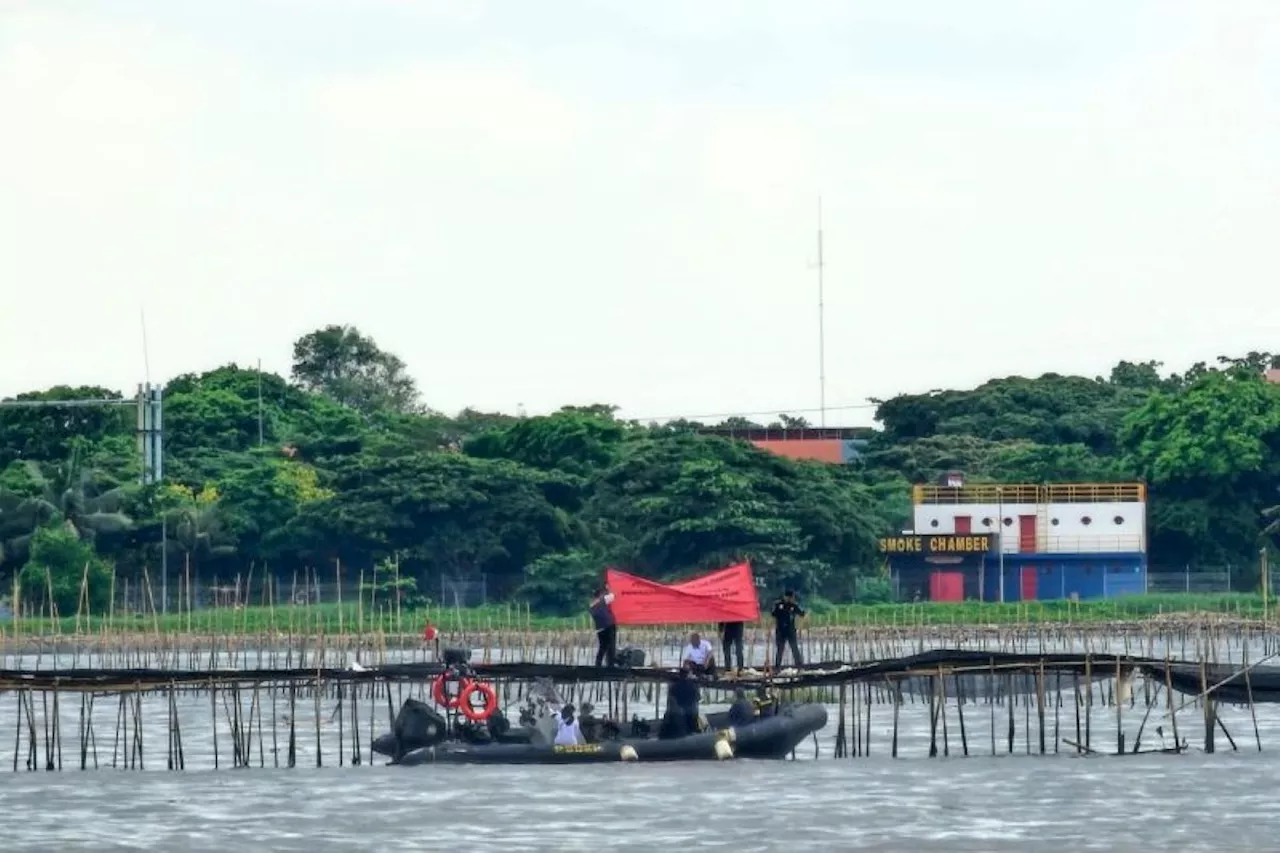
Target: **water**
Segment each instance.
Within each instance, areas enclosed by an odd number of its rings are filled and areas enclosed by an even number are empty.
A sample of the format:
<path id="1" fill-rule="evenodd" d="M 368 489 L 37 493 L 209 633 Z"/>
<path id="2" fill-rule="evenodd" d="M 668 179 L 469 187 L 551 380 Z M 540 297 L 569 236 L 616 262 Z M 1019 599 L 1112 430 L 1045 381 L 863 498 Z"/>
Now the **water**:
<path id="1" fill-rule="evenodd" d="M 273 752 L 270 704 L 264 699 L 265 737 L 252 739 L 251 769 L 230 770 L 229 710 L 218 693 L 217 722 L 222 770 L 213 768 L 213 715 L 208 694 L 177 697 L 187 772 L 165 771 L 167 699 L 143 699 L 146 772 L 111 770 L 112 760 L 124 764 L 124 744 L 113 744 L 119 700 L 99 696 L 93 714 L 100 769 L 80 772 L 76 738 L 80 700 L 65 694 L 59 715 L 64 737 L 63 772 L 25 772 L 26 742 L 18 750 L 19 772 L 13 773 L 17 711 L 15 693 L 0 694 L 0 798 L 8 818 L 0 836 L 7 851 L 326 851 L 678 851 L 987 851 L 1140 850 L 1219 851 L 1280 849 L 1269 814 L 1280 785 L 1280 705 L 1258 707 L 1258 728 L 1265 752 L 1258 753 L 1248 708 L 1222 707 L 1221 714 L 1241 751 L 1235 752 L 1219 732 L 1217 755 L 1202 754 L 1203 718 L 1193 705 L 1177 714 L 1181 737 L 1191 742 L 1189 754 L 1079 757 L 1061 739 L 1076 739 L 1073 696 L 1066 690 L 1058 716 L 1059 754 L 1054 755 L 1054 708 L 1047 710 L 1046 756 L 1038 755 L 1039 734 L 1035 707 L 1015 706 L 1015 752 L 1007 754 L 1008 708 L 979 702 L 963 706 L 970 757 L 962 757 L 955 701 L 946 709 L 951 758 L 928 759 L 928 704 L 906 704 L 900 709 L 899 760 L 888 758 L 893 715 L 890 705 L 872 706 L 871 757 L 834 760 L 835 717 L 815 741 L 799 748 L 796 761 L 564 767 L 386 767 L 382 758 L 368 763 L 368 734 L 387 730 L 386 698 L 360 701 L 362 766 L 334 767 L 340 750 L 348 762 L 353 748 L 349 715 L 340 736 L 332 699 L 323 699 L 318 717 L 325 768 L 315 768 L 315 700 L 300 699 L 295 710 L 299 768 L 274 769 L 283 758 L 288 725 L 279 723 Z M 1097 706 L 1090 713 L 1093 749 L 1115 751 L 1116 708 Z M 1146 723 L 1141 745 L 1147 750 L 1173 741 L 1162 698 Z M 1122 708 L 1121 725 L 1130 749 L 1146 711 L 1142 679 L 1132 686 L 1138 705 Z M 44 767 L 43 740 L 36 765 Z"/>
<path id="2" fill-rule="evenodd" d="M 1178 849 L 1182 851 L 1275 850 L 1277 842 L 1269 815 L 1280 780 L 1280 763 L 1256 753 L 1112 758 L 975 758 L 934 761 L 881 759 L 566 768 L 380 767 L 184 773 L 41 773 L 0 775 L 0 798 L 7 809 L 4 850 L 183 851 L 459 851 L 745 850 L 754 851 L 1046 851 Z"/>

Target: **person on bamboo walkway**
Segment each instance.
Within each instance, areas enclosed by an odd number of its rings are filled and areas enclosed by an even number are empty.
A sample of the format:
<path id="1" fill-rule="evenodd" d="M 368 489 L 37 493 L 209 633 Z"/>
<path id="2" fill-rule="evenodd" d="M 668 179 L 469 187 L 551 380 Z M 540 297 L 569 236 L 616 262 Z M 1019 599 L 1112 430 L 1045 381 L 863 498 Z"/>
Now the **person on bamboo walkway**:
<path id="1" fill-rule="evenodd" d="M 745 623 L 741 621 L 719 623 L 723 648 L 724 660 L 724 665 L 726 669 L 732 668 L 733 658 L 731 653 L 736 652 L 736 669 L 740 672 L 744 667 L 744 645 Z"/>
<path id="2" fill-rule="evenodd" d="M 610 606 L 615 598 L 605 585 L 597 589 L 589 607 L 590 612 L 598 637 L 598 649 L 595 660 L 595 667 L 604 664 L 611 668 L 616 667 L 617 653 L 617 624 Z"/>
<path id="3" fill-rule="evenodd" d="M 774 668 L 781 668 L 784 648 L 789 646 L 795 666 L 803 666 L 803 660 L 798 641 L 798 620 L 807 614 L 799 603 L 794 590 L 787 589 L 774 603 L 771 614 L 775 621 L 775 653 Z"/>

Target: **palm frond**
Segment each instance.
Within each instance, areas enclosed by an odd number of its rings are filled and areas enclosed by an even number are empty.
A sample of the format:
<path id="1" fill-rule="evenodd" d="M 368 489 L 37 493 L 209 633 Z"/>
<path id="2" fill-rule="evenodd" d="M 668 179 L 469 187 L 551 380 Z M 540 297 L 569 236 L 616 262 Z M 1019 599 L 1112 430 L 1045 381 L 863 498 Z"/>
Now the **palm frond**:
<path id="1" fill-rule="evenodd" d="M 77 519 L 77 525 L 81 531 L 89 530 L 96 534 L 121 532 L 131 529 L 134 525 L 133 519 L 122 513 L 98 512 L 84 514 Z"/>
<path id="2" fill-rule="evenodd" d="M 1264 518 L 1275 519 L 1263 529 L 1262 535 L 1267 536 L 1280 536 L 1280 504 L 1263 510 L 1262 514 Z"/>

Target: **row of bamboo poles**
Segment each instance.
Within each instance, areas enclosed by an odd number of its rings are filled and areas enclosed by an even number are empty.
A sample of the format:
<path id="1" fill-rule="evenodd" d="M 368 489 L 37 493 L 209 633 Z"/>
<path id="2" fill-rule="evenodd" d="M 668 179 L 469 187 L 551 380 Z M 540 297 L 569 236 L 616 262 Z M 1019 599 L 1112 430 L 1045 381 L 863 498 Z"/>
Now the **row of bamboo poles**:
<path id="1" fill-rule="evenodd" d="M 0 712 L 15 719 L 10 766 L 14 770 L 89 768 L 145 769 L 158 738 L 165 742 L 164 768 L 180 771 L 196 756 L 215 769 L 222 767 L 293 767 L 304 761 L 323 767 L 326 754 L 340 766 L 378 763 L 371 747 L 381 728 L 385 732 L 407 696 L 430 702 L 429 685 L 376 677 L 357 682 L 332 679 L 246 681 L 235 672 L 213 672 L 196 685 L 173 682 L 113 690 L 26 687 L 0 694 Z M 920 740 L 927 729 L 927 756 L 1060 753 L 1095 755 L 1112 751 L 1099 740 L 1108 710 L 1114 709 L 1114 755 L 1140 754 L 1143 735 L 1153 726 L 1163 745 L 1145 752 L 1183 752 L 1189 747 L 1179 730 L 1178 713 L 1198 706 L 1205 753 L 1214 753 L 1219 731 L 1236 751 L 1239 747 L 1223 719 L 1206 672 L 1216 661 L 1212 647 L 1205 645 L 1199 658 L 1201 691 L 1180 701 L 1174 694 L 1167 654 L 1163 680 L 1143 677 L 1140 692 L 1120 664 L 1095 666 L 1092 652 L 1082 655 L 1083 671 L 1046 670 L 1045 663 L 936 668 L 794 690 L 782 688 L 783 699 L 835 705 L 835 725 L 824 732 L 828 749 L 814 736 L 814 757 L 870 758 L 874 735 L 885 739 L 889 757 L 901 757 L 900 740 Z M 594 702 L 611 718 L 628 721 L 634 713 L 661 717 L 665 687 L 657 681 L 561 683 L 557 691 L 570 702 Z M 526 680 L 504 679 L 495 683 L 503 706 L 522 701 L 529 685 Z M 1263 746 L 1249 675 L 1253 667 L 1244 648 L 1242 669 L 1248 690 L 1247 706 L 1258 751 Z M 1131 748 L 1126 742 L 1125 709 L 1144 709 Z M 721 691 L 709 691 L 704 703 L 721 704 L 729 698 Z M 873 709 L 888 706 L 878 714 L 890 717 L 873 727 Z M 986 704 L 985 726 L 972 714 Z M 1169 725 L 1174 745 L 1166 745 L 1162 728 Z M 1021 706 L 1022 751 L 1016 740 Z M 94 711 L 106 704 L 108 721 Z"/>

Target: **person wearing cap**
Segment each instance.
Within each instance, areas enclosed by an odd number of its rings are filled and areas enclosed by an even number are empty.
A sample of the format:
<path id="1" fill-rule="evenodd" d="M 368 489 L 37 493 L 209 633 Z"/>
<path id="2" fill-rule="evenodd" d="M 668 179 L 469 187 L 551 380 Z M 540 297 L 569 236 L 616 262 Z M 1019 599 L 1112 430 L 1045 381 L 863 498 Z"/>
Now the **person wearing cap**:
<path id="1" fill-rule="evenodd" d="M 775 644 L 776 648 L 774 665 L 775 669 L 781 668 L 784 649 L 789 645 L 795 666 L 803 666 L 803 660 L 798 642 L 798 620 L 807 614 L 797 600 L 794 590 L 788 589 L 774 603 L 771 614 L 775 621 Z"/>
<path id="2" fill-rule="evenodd" d="M 598 648 L 595 660 L 595 666 L 599 667 L 603 664 L 611 668 L 617 666 L 617 624 L 611 608 L 614 596 L 606 585 L 597 589 L 589 607 L 589 612 L 596 630 L 598 641 Z"/>

